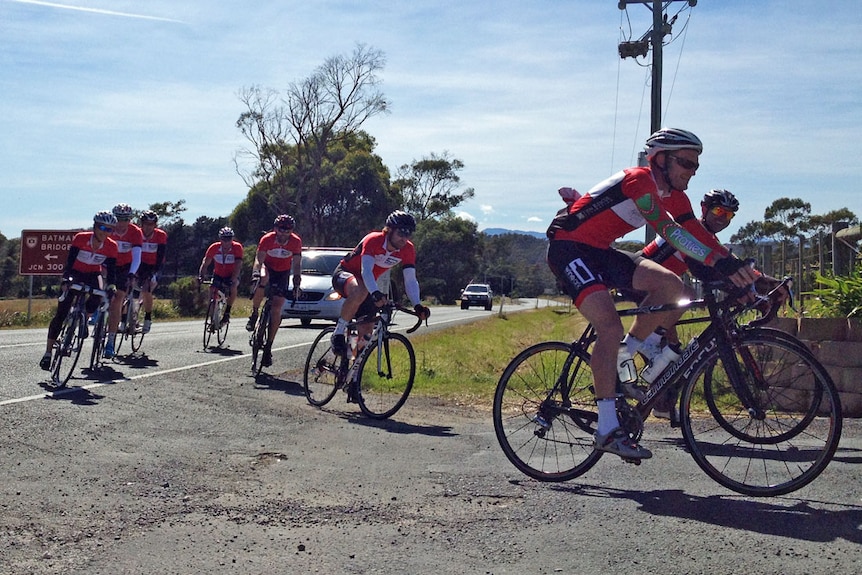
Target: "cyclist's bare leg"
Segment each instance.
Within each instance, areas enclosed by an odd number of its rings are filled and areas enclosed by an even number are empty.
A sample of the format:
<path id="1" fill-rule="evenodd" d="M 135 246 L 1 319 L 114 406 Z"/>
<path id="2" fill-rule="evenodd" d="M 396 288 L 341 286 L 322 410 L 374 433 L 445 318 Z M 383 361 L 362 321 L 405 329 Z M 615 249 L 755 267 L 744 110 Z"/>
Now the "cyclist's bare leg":
<path id="1" fill-rule="evenodd" d="M 613 299 L 607 290 L 599 290 L 586 295 L 578 307 L 582 315 L 592 324 L 596 331 L 597 338 L 593 347 L 590 365 L 593 373 L 595 393 L 598 410 L 598 421 L 595 442 L 596 449 L 616 454 L 628 460 L 636 460 L 650 458 L 653 454 L 632 440 L 621 427 L 616 411 L 616 369 L 619 346 L 624 330 Z"/>
<path id="2" fill-rule="evenodd" d="M 277 296 L 273 295 L 271 299 L 270 318 L 270 323 L 267 344 L 268 348 L 273 343 L 281 323 L 281 311 L 284 305 L 285 297 L 283 296 Z"/>
<path id="3" fill-rule="evenodd" d="M 685 297 L 685 287 L 680 278 L 673 272 L 656 263 L 649 260 L 643 260 L 638 265 L 633 275 L 632 282 L 634 289 L 648 293 L 640 305 L 644 306 L 674 303 Z M 636 315 L 629 332 L 633 336 L 642 342 L 660 325 L 666 329 L 676 324 L 686 310 L 675 310 L 666 312 Z"/>
<path id="4" fill-rule="evenodd" d="M 623 336 L 623 327 L 612 298 L 608 291 L 600 290 L 586 296 L 578 307 L 581 314 L 592 324 L 596 331 L 597 337 L 592 353 L 590 364 L 593 373 L 596 399 L 614 399 L 616 392 L 616 361 L 620 342 Z"/>

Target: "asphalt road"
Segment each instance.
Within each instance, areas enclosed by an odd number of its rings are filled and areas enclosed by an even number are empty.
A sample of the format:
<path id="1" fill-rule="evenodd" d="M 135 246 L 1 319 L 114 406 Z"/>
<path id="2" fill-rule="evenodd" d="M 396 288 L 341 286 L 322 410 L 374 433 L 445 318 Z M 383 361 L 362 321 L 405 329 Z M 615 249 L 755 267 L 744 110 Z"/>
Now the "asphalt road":
<path id="1" fill-rule="evenodd" d="M 144 342 L 144 356 L 117 362 L 112 370 L 90 379 L 81 374 L 69 392 L 50 396 L 38 383 L 45 378 L 37 366 L 45 330 L 0 331 L 0 458 L 0 574 L 232 573 L 452 573 L 661 573 L 856 574 L 862 570 L 862 425 L 848 420 L 835 460 L 817 480 L 798 492 L 780 498 L 756 499 L 732 494 L 707 478 L 686 453 L 679 432 L 651 419 L 643 440 L 656 456 L 637 468 L 608 455 L 584 477 L 562 484 L 541 484 L 517 473 L 497 446 L 488 406 L 455 406 L 413 396 L 391 421 L 370 422 L 339 395 L 325 411 L 308 406 L 302 394 L 299 366 L 316 331 L 285 322 L 275 349 L 275 365 L 258 381 L 250 376 L 247 337 L 239 321 L 229 336 L 227 350 L 202 352 L 199 323 L 158 323 Z M 484 311 L 434 308 L 431 329 L 487 315 Z"/>

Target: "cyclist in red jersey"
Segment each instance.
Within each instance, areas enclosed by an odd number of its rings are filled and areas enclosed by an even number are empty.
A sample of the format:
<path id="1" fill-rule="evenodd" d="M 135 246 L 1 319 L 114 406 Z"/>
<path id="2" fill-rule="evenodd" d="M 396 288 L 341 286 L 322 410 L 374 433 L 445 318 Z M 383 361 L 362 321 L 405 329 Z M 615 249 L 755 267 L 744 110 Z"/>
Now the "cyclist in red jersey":
<path id="1" fill-rule="evenodd" d="M 247 331 L 253 331 L 258 315 L 258 310 L 265 294 L 265 287 L 269 284 L 272 303 L 271 313 L 273 314 L 267 341 L 263 349 L 261 364 L 265 368 L 272 365 L 271 347 L 280 325 L 282 308 L 288 291 L 290 276 L 293 276 L 294 299 L 298 297 L 301 281 L 301 260 L 302 242 L 300 236 L 294 233 L 295 221 L 291 215 L 281 214 L 274 220 L 274 229 L 263 236 L 259 242 L 253 269 L 253 279 L 259 279 L 258 285 L 253 295 L 253 310 L 246 326 Z"/>
<path id="2" fill-rule="evenodd" d="M 702 214 L 700 221 L 704 228 L 715 236 L 729 225 L 739 207 L 739 203 L 735 196 L 727 190 L 713 189 L 706 193 L 701 203 Z M 658 236 L 637 254 L 661 264 L 681 277 L 689 269 L 686 256 L 663 238 Z M 648 361 L 660 355 L 664 346 L 669 346 L 674 356 L 678 357 L 681 352 L 680 342 L 675 326 L 673 325 L 666 328 L 661 327 L 645 338 L 640 351 Z M 675 423 L 679 420 L 675 415 L 675 391 L 668 390 L 658 397 L 652 411 L 655 416 Z M 686 286 L 684 296 L 690 299 L 694 298 L 696 294 Z M 633 294 L 636 300 L 640 301 L 645 294 Z M 624 341 L 631 336 L 627 335 Z"/>
<path id="3" fill-rule="evenodd" d="M 405 290 L 419 317 L 426 320 L 431 311 L 420 303 L 420 290 L 415 271 L 416 256 L 414 244 L 410 240 L 416 228 L 415 219 L 408 213 L 398 210 L 388 215 L 383 230 L 369 233 L 361 241 L 340 263 L 334 272 L 332 284 L 335 290 L 345 298 L 339 319 L 331 339 L 334 353 L 343 354 L 347 352 L 345 333 L 347 325 L 356 315 L 370 316 L 389 300 L 379 288 L 376 279 L 397 265 L 401 263 Z M 371 322 L 363 322 L 358 327 L 359 342 L 363 342 L 371 330 Z"/>
<path id="4" fill-rule="evenodd" d="M 49 324 L 46 349 L 39 363 L 40 369 L 50 370 L 51 353 L 65 318 L 68 314 L 73 302 L 73 298 L 65 296 L 69 284 L 76 283 L 84 284 L 96 289 L 107 289 L 110 293 L 116 289 L 116 260 L 118 252 L 116 243 L 110 238 L 116 224 L 116 217 L 110 211 L 100 211 L 94 215 L 92 231 L 77 233 L 73 238 L 63 272 L 63 291 L 54 316 Z M 91 295 L 86 302 L 87 313 L 94 313 L 100 302 L 98 296 Z M 103 268 L 105 272 L 105 279 L 108 283 L 107 288 L 103 284 Z"/>
<path id="5" fill-rule="evenodd" d="M 142 294 L 144 314 L 144 320 L 141 331 L 146 334 L 150 332 L 152 321 L 153 293 L 158 284 L 158 274 L 164 261 L 167 241 L 167 233 L 162 229 L 157 227 L 158 216 L 153 210 L 145 210 L 139 217 L 139 226 L 142 231 L 143 240 L 141 254 L 141 263 L 138 269 L 138 275 L 142 289 Z"/>
<path id="6" fill-rule="evenodd" d="M 224 312 L 220 322 L 222 326 L 229 323 L 231 310 L 238 294 L 239 279 L 242 268 L 244 250 L 242 244 L 234 240 L 234 231 L 229 227 L 224 227 L 219 230 L 219 241 L 210 245 L 205 253 L 199 269 L 198 282 L 202 282 L 204 274 L 211 264 L 213 265 L 212 277 L 213 287 L 220 289 L 227 294 L 226 304 Z"/>
<path id="7" fill-rule="evenodd" d="M 141 229 L 131 222 L 133 210 L 128 204 L 122 203 L 115 206 L 112 211 L 117 220 L 111 239 L 115 241 L 118 247 L 117 266 L 117 276 L 120 280 L 117 286 L 116 297 L 112 298 L 108 321 L 107 337 L 103 356 L 111 359 L 114 355 L 115 336 L 121 322 L 122 306 L 127 290 L 132 289 L 140 265 L 143 240 L 143 235 Z M 136 325 L 129 328 L 135 329 Z"/>
<path id="8" fill-rule="evenodd" d="M 698 159 L 703 147 L 697 136 L 685 130 L 664 128 L 654 133 L 646 141 L 645 148 L 649 166 L 625 169 L 595 186 L 554 219 L 547 232 L 549 239 L 548 264 L 584 317 L 594 325 L 597 335 L 591 361 L 599 416 L 594 448 L 630 459 L 644 459 L 652 456 L 651 452 L 630 438 L 618 421 L 615 405 L 617 359 L 624 330 L 608 288 L 619 288 L 646 292 L 645 305 L 657 305 L 677 301 L 684 293 L 682 281 L 671 271 L 641 256 L 612 248 L 612 242 L 647 224 L 675 247 L 690 257 L 716 269 L 738 287 L 750 286 L 756 279 L 753 270 L 732 255 L 693 217 L 686 219 L 679 206 L 686 205 L 691 210 L 684 191 L 699 166 Z M 627 344 L 631 353 L 660 325 L 665 327 L 677 323 L 681 311 L 637 316 L 630 331 L 633 337 Z"/>

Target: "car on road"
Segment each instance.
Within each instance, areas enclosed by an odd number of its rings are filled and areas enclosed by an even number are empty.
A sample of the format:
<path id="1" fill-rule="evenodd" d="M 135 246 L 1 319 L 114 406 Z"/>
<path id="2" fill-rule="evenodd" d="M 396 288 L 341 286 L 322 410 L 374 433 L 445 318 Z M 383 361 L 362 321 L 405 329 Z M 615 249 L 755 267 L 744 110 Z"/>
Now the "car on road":
<path id="1" fill-rule="evenodd" d="M 460 299 L 460 305 L 461 309 L 467 309 L 471 306 L 482 306 L 487 310 L 491 310 L 493 302 L 493 292 L 488 284 L 468 284 L 462 291 Z"/>
<path id="2" fill-rule="evenodd" d="M 352 250 L 352 248 L 336 247 L 304 247 L 302 252 L 301 275 L 301 295 L 295 302 L 289 295 L 285 300 L 281 315 L 282 319 L 299 319 L 302 326 L 309 326 L 313 320 L 325 320 L 336 321 L 340 316 L 343 299 L 332 287 L 332 274 L 342 258 Z"/>

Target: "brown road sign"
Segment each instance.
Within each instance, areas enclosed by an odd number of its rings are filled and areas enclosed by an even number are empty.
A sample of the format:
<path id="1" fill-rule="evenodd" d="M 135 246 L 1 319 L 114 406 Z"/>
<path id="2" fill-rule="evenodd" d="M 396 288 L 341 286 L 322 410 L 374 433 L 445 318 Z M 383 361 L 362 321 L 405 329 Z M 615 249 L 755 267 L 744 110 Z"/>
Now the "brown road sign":
<path id="1" fill-rule="evenodd" d="M 61 275 L 68 256 L 69 247 L 74 237 L 80 230 L 23 230 L 21 238 L 21 251 L 19 261 L 19 275 Z"/>

